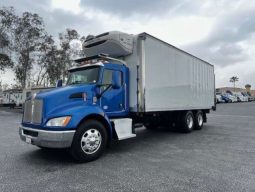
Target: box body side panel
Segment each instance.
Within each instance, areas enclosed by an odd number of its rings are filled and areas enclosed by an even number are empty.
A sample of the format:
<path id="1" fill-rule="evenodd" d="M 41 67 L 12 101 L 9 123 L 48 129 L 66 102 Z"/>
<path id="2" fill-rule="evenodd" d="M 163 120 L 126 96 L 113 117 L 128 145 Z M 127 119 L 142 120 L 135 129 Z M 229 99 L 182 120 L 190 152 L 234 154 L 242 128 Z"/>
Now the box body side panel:
<path id="1" fill-rule="evenodd" d="M 145 87 L 144 100 L 145 98 L 145 111 L 167 111 L 176 110 L 199 109 L 210 109 L 214 104 L 214 70 L 213 66 L 201 60 L 156 39 L 150 36 L 146 36 L 144 42 L 145 62 L 144 60 L 145 70 L 143 75 Z"/>

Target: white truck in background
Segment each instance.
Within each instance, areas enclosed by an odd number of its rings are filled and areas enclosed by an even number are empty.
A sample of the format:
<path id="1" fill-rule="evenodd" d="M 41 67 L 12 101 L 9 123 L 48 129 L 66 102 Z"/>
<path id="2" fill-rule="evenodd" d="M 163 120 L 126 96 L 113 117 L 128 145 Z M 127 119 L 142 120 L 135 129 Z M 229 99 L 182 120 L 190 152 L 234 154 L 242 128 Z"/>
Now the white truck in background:
<path id="1" fill-rule="evenodd" d="M 2 105 L 5 106 L 9 106 L 13 108 L 16 107 L 22 107 L 25 102 L 26 99 L 36 93 L 37 93 L 49 90 L 54 88 L 56 87 L 31 87 L 33 88 L 15 89 L 11 89 L 3 91 L 2 98 Z"/>

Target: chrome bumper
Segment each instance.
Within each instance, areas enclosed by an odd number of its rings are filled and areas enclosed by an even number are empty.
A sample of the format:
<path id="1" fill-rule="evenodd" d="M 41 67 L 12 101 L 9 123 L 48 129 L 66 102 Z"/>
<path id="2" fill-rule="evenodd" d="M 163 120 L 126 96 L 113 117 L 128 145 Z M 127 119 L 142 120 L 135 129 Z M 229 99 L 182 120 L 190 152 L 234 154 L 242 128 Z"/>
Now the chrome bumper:
<path id="1" fill-rule="evenodd" d="M 19 133 L 21 140 L 30 144 L 31 144 L 43 147 L 54 148 L 67 148 L 71 146 L 74 134 L 75 134 L 75 131 L 74 130 L 68 131 L 50 131 L 34 129 L 26 127 L 20 126 L 19 129 Z"/>

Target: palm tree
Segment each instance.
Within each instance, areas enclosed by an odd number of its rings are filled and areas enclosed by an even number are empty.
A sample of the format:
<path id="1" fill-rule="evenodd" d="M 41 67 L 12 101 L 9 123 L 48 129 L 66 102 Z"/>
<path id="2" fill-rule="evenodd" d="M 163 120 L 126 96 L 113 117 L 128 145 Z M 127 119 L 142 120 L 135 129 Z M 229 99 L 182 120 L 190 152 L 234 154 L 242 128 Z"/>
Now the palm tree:
<path id="1" fill-rule="evenodd" d="M 239 79 L 237 76 L 234 76 L 230 78 L 230 82 L 233 83 L 234 90 L 235 92 L 235 83 L 240 80 Z"/>

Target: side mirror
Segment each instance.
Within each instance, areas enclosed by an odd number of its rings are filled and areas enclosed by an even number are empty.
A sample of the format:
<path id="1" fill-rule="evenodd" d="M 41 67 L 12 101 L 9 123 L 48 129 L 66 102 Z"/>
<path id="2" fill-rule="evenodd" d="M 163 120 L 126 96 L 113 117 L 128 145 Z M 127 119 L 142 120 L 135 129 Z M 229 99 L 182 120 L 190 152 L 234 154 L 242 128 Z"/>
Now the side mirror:
<path id="1" fill-rule="evenodd" d="M 112 77 L 112 88 L 115 89 L 119 89 L 121 86 L 121 75 L 119 74 L 122 74 L 118 71 L 114 71 Z"/>
<path id="2" fill-rule="evenodd" d="M 60 80 L 57 81 L 56 86 L 57 87 L 62 87 L 63 82 L 61 78 Z"/>

